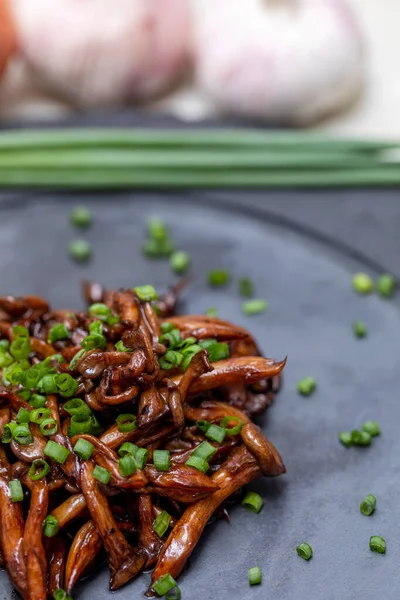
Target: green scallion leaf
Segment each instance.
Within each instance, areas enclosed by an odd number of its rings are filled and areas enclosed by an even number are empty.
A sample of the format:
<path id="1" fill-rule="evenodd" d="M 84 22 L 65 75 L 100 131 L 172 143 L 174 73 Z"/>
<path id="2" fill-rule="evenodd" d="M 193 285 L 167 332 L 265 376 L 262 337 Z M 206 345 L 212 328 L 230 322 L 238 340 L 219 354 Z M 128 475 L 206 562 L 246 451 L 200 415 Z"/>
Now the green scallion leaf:
<path id="1" fill-rule="evenodd" d="M 260 567 L 253 567 L 248 570 L 248 580 L 250 585 L 256 585 L 261 584 L 262 578 L 261 571 Z"/>
<path id="2" fill-rule="evenodd" d="M 374 283 L 371 277 L 364 273 L 358 273 L 353 276 L 352 282 L 354 291 L 355 291 L 359 294 L 364 295 L 368 294 L 372 292 L 374 288 Z"/>
<path id="3" fill-rule="evenodd" d="M 307 376 L 300 380 L 297 385 L 297 390 L 301 395 L 305 396 L 309 396 L 315 391 L 316 387 L 316 383 L 315 379 L 309 376 Z"/>
<path id="4" fill-rule="evenodd" d="M 178 274 L 184 274 L 188 269 L 190 265 L 190 256 L 187 252 L 181 251 L 176 251 L 171 255 L 170 262 L 170 266 L 172 270 Z"/>
<path id="5" fill-rule="evenodd" d="M 362 425 L 362 429 L 363 431 L 368 433 L 370 436 L 374 437 L 380 435 L 381 432 L 378 423 L 375 421 L 367 421 Z"/>
<path id="6" fill-rule="evenodd" d="M 88 241 L 84 240 L 75 240 L 70 242 L 68 246 L 68 252 L 71 258 L 77 262 L 84 262 L 88 261 L 91 257 L 92 253 L 92 246 Z"/>
<path id="7" fill-rule="evenodd" d="M 372 536 L 371 535 L 369 544 L 371 551 L 383 554 L 384 553 L 386 552 L 386 543 L 385 539 L 380 536 Z"/>
<path id="8" fill-rule="evenodd" d="M 24 496 L 22 486 L 20 481 L 18 480 L 10 480 L 9 482 L 9 486 L 10 494 L 12 502 L 19 502 L 23 500 Z"/>
<path id="9" fill-rule="evenodd" d="M 260 314 L 266 311 L 268 307 L 267 301 L 263 299 L 254 299 L 246 301 L 242 305 L 242 311 L 245 315 L 250 316 Z"/>
<path id="10" fill-rule="evenodd" d="M 230 279 L 230 275 L 228 271 L 226 270 L 220 269 L 216 269 L 211 271 L 208 273 L 208 281 L 210 285 L 214 287 L 218 287 L 226 285 L 229 281 Z"/>
<path id="11" fill-rule="evenodd" d="M 389 274 L 382 274 L 376 283 L 376 288 L 378 292 L 382 297 L 387 298 L 393 296 L 396 291 L 397 286 L 397 282 L 393 275 Z"/>
<path id="12" fill-rule="evenodd" d="M 375 510 L 376 506 L 376 498 L 373 494 L 368 494 L 361 503 L 360 505 L 360 509 L 361 513 L 367 516 L 371 516 Z"/>
<path id="13" fill-rule="evenodd" d="M 75 227 L 84 229 L 89 227 L 92 223 L 93 219 L 91 211 L 87 208 L 82 206 L 77 206 L 71 211 L 70 216 L 70 221 Z"/>
<path id="14" fill-rule="evenodd" d="M 242 506 L 243 506 L 247 509 L 257 514 L 259 513 L 263 505 L 263 500 L 261 496 L 257 493 L 253 492 L 248 492 L 242 502 Z"/>
<path id="15" fill-rule="evenodd" d="M 298 555 L 305 560 L 310 560 L 313 555 L 313 551 L 311 547 L 308 543 L 304 542 L 303 541 L 296 549 Z"/>
<path id="16" fill-rule="evenodd" d="M 252 281 L 248 278 L 241 278 L 238 283 L 239 291 L 240 295 L 244 297 L 251 297 L 254 293 L 254 286 Z"/>
<path id="17" fill-rule="evenodd" d="M 134 288 L 134 290 L 138 296 L 139 300 L 146 302 L 150 302 L 158 299 L 158 295 L 156 291 L 152 285 L 146 285 L 142 286 L 139 286 Z"/>

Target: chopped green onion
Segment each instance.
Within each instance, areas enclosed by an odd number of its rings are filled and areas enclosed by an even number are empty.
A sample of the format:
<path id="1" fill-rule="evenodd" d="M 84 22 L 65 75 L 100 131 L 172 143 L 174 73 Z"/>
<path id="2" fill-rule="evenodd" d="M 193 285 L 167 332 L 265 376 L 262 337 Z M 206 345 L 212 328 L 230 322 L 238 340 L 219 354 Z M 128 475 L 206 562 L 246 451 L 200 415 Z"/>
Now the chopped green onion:
<path id="1" fill-rule="evenodd" d="M 132 414 L 126 413 L 127 414 L 122 414 L 117 416 L 116 421 L 118 428 L 119 431 L 124 433 L 132 431 L 136 429 L 136 416 Z"/>
<path id="2" fill-rule="evenodd" d="M 175 329 L 176 329 L 176 327 L 173 323 L 167 322 L 163 322 L 161 325 L 161 332 L 164 333 L 168 333 Z"/>
<path id="3" fill-rule="evenodd" d="M 89 324 L 89 332 L 90 334 L 101 335 L 103 334 L 103 326 L 102 321 L 98 320 L 95 320 Z"/>
<path id="4" fill-rule="evenodd" d="M 297 390 L 300 394 L 304 396 L 308 396 L 310 395 L 315 391 L 316 387 L 316 383 L 315 379 L 309 376 L 307 376 L 300 380 L 297 385 Z"/>
<path id="5" fill-rule="evenodd" d="M 168 512 L 164 511 L 162 511 L 156 518 L 153 523 L 152 527 L 159 537 L 161 537 L 165 534 L 169 527 L 170 523 L 171 517 Z"/>
<path id="6" fill-rule="evenodd" d="M 2 443 L 10 443 L 13 437 L 13 432 L 17 426 L 17 423 L 13 422 L 12 422 L 5 424 L 3 427 L 2 433 L 2 437 L 1 439 Z"/>
<path id="7" fill-rule="evenodd" d="M 111 312 L 111 310 L 106 304 L 102 303 L 95 303 L 90 306 L 88 310 L 90 317 L 93 317 L 101 320 L 102 321 L 106 321 L 106 320 L 108 316 Z"/>
<path id="8" fill-rule="evenodd" d="M 46 445 L 44 449 L 44 455 L 50 458 L 54 461 L 60 464 L 64 464 L 68 457 L 70 452 L 67 448 L 51 440 L 49 440 Z"/>
<path id="9" fill-rule="evenodd" d="M 148 239 L 150 240 L 146 240 L 142 247 L 143 253 L 150 258 L 160 258 L 169 257 L 175 249 L 173 242 L 169 239 L 162 241 L 157 241 L 153 239 Z"/>
<path id="10" fill-rule="evenodd" d="M 110 326 L 112 326 L 120 322 L 120 317 L 117 315 L 110 314 L 107 316 L 106 323 Z"/>
<path id="11" fill-rule="evenodd" d="M 57 428 L 58 429 L 56 420 L 52 418 L 47 418 L 49 419 L 44 419 L 40 424 L 40 430 L 42 434 L 42 435 L 49 436 L 53 435 L 57 432 Z"/>
<path id="12" fill-rule="evenodd" d="M 268 307 L 267 301 L 263 299 L 254 299 L 246 301 L 242 305 L 242 311 L 245 315 L 250 316 L 258 314 L 265 312 Z"/>
<path id="13" fill-rule="evenodd" d="M 92 215 L 91 211 L 87 208 L 82 206 L 77 206 L 71 211 L 70 216 L 71 223 L 76 227 L 81 228 L 88 228 L 92 223 Z"/>
<path id="14" fill-rule="evenodd" d="M 238 283 L 240 295 L 244 297 L 250 297 L 253 295 L 254 291 L 254 286 L 252 281 L 248 278 L 241 278 Z"/>
<path id="15" fill-rule="evenodd" d="M 82 340 L 81 345 L 84 350 L 88 350 L 97 348 L 104 349 L 106 345 L 106 339 L 104 335 L 95 333 L 91 333 Z M 70 363 L 70 369 L 72 368 Z"/>
<path id="16" fill-rule="evenodd" d="M 70 362 L 69 366 L 69 370 L 73 370 L 76 364 L 81 357 L 85 354 L 86 350 L 85 349 L 81 349 L 83 350 L 78 351 L 75 355 Z"/>
<path id="17" fill-rule="evenodd" d="M 205 314 L 210 317 L 218 317 L 217 310 L 216 308 L 209 307 L 211 308 L 206 309 Z"/>
<path id="18" fill-rule="evenodd" d="M 9 340 L 5 339 L 1 339 L 3 340 L 0 340 L 0 353 L 6 352 L 9 348 L 10 344 Z"/>
<path id="19" fill-rule="evenodd" d="M 72 600 L 71 596 L 68 595 L 63 589 L 59 588 L 54 591 L 54 595 L 53 596 L 54 600 Z"/>
<path id="20" fill-rule="evenodd" d="M 371 536 L 370 539 L 369 545 L 371 550 L 378 553 L 382 553 L 382 554 L 386 552 L 386 541 L 380 536 Z"/>
<path id="21" fill-rule="evenodd" d="M 27 358 L 31 352 L 31 347 L 29 338 L 23 337 L 18 337 L 10 344 L 10 352 L 13 357 L 17 360 L 19 360 Z"/>
<path id="22" fill-rule="evenodd" d="M 360 321 L 358 322 L 354 322 L 352 326 L 353 328 L 354 335 L 359 338 L 365 338 L 368 332 L 367 327 L 365 323 Z"/>
<path id="23" fill-rule="evenodd" d="M 135 457 L 137 452 L 140 448 L 134 444 L 130 442 L 124 442 L 121 446 L 118 451 L 119 456 L 122 457 L 129 455 Z"/>
<path id="24" fill-rule="evenodd" d="M 38 384 L 38 390 L 44 394 L 50 394 L 55 393 L 58 391 L 57 384 L 57 376 L 54 374 L 47 374 L 49 375 L 44 375 L 41 379 Z"/>
<path id="25" fill-rule="evenodd" d="M 366 421 L 362 426 L 362 430 L 368 433 L 373 437 L 380 435 L 381 432 L 378 423 L 375 421 Z"/>
<path id="26" fill-rule="evenodd" d="M 30 403 L 33 408 L 41 408 L 45 407 L 46 401 L 46 397 L 42 395 L 38 394 L 34 394 L 31 396 Z"/>
<path id="27" fill-rule="evenodd" d="M 41 479 L 47 476 L 50 471 L 50 467 L 47 462 L 43 459 L 35 459 L 32 463 L 28 473 L 29 476 L 32 481 L 36 481 Z"/>
<path id="28" fill-rule="evenodd" d="M 29 423 L 31 414 L 30 411 L 27 410 L 21 407 L 18 412 L 16 416 L 16 422 L 19 423 Z"/>
<path id="29" fill-rule="evenodd" d="M 205 420 L 199 420 L 195 422 L 196 426 L 203 432 L 206 433 L 211 426 L 212 425 L 209 421 Z"/>
<path id="30" fill-rule="evenodd" d="M 352 436 L 353 435 L 349 432 L 342 432 L 338 434 L 339 441 L 340 441 L 344 446 L 349 447 L 353 445 Z"/>
<path id="31" fill-rule="evenodd" d="M 34 423 L 40 424 L 44 419 L 46 419 L 50 418 L 51 414 L 51 413 L 50 409 L 46 408 L 38 408 L 33 410 L 30 414 L 30 421 Z"/>
<path id="32" fill-rule="evenodd" d="M 127 455 L 121 458 L 120 458 L 118 462 L 119 466 L 119 470 L 121 474 L 123 477 L 127 477 L 136 473 L 137 468 L 136 463 L 134 457 L 130 455 Z"/>
<path id="33" fill-rule="evenodd" d="M 99 481 L 104 484 L 108 484 L 111 479 L 111 473 L 106 469 L 98 465 L 96 465 L 93 471 L 93 477 Z"/>
<path id="34" fill-rule="evenodd" d="M 183 251 L 176 251 L 171 255 L 170 262 L 170 266 L 173 271 L 179 274 L 185 273 L 188 269 L 190 265 L 190 257 L 188 253 Z"/>
<path id="35" fill-rule="evenodd" d="M 32 394 L 30 390 L 28 389 L 25 389 L 18 391 L 18 395 L 24 400 L 27 402 L 29 402 L 31 398 Z"/>
<path id="36" fill-rule="evenodd" d="M 33 441 L 33 437 L 31 433 L 28 425 L 24 423 L 25 424 L 17 425 L 13 430 L 13 438 L 18 444 L 23 445 L 30 445 Z"/>
<path id="37" fill-rule="evenodd" d="M 71 416 L 70 426 L 68 428 L 68 433 L 69 437 L 73 437 L 73 436 L 86 433 L 87 434 L 92 434 L 92 413 L 82 412 L 82 413 L 78 413 Z"/>
<path id="38" fill-rule="evenodd" d="M 207 438 L 218 443 L 222 443 L 225 438 L 226 433 L 225 429 L 219 426 L 212 424 L 207 430 L 205 434 Z"/>
<path id="39" fill-rule="evenodd" d="M 117 350 L 120 352 L 132 352 L 133 350 L 133 349 L 126 346 L 125 345 L 122 340 L 119 340 L 115 345 L 116 350 Z"/>
<path id="40" fill-rule="evenodd" d="M 228 343 L 218 342 L 208 347 L 209 358 L 210 362 L 214 362 L 228 358 L 230 354 L 229 352 L 229 348 Z"/>
<path id="41" fill-rule="evenodd" d="M 390 274 L 384 274 L 380 276 L 376 284 L 376 288 L 379 294 L 383 297 L 388 297 L 392 296 L 395 292 L 397 287 L 397 283 L 395 278 Z"/>
<path id="42" fill-rule="evenodd" d="M 63 397 L 70 397 L 74 395 L 77 391 L 79 386 L 78 382 L 72 376 L 67 373 L 63 373 L 56 376 L 56 383 L 59 394 Z"/>
<path id="43" fill-rule="evenodd" d="M 9 482 L 9 486 L 11 498 L 12 502 L 19 502 L 23 500 L 24 496 L 22 486 L 20 481 L 18 480 L 10 480 Z"/>
<path id="44" fill-rule="evenodd" d="M 1 352 L 0 355 L 0 368 L 9 367 L 14 361 L 14 359 L 9 352 Z"/>
<path id="45" fill-rule="evenodd" d="M 259 513 L 263 505 L 263 500 L 261 496 L 257 493 L 253 492 L 248 492 L 242 502 L 242 506 L 243 506 L 247 509 L 248 509 L 257 514 Z"/>
<path id="46" fill-rule="evenodd" d="M 51 328 L 49 332 L 48 341 L 48 343 L 54 343 L 54 342 L 66 339 L 69 337 L 69 332 L 67 328 L 64 323 L 59 323 Z"/>
<path id="47" fill-rule="evenodd" d="M 191 456 L 196 456 L 204 459 L 207 460 L 214 455 L 217 451 L 217 449 L 211 444 L 207 441 L 204 441 L 197 446 L 192 453 Z"/>
<path id="48" fill-rule="evenodd" d="M 309 560 L 313 555 L 313 551 L 311 547 L 308 543 L 304 542 L 303 541 L 296 549 L 298 555 L 305 560 Z"/>
<path id="49" fill-rule="evenodd" d="M 352 284 L 355 291 L 359 294 L 365 295 L 371 293 L 374 288 L 374 283 L 372 279 L 367 274 L 363 273 L 358 273 L 353 276 Z"/>
<path id="50" fill-rule="evenodd" d="M 352 441 L 354 445 L 361 446 L 369 446 L 371 443 L 371 435 L 365 431 L 353 430 L 351 433 Z"/>
<path id="51" fill-rule="evenodd" d="M 150 238 L 158 242 L 162 242 L 169 238 L 169 232 L 167 227 L 163 220 L 157 217 L 153 217 L 148 220 L 146 227 L 148 235 L 150 236 Z"/>
<path id="52" fill-rule="evenodd" d="M 179 348 L 181 349 L 182 353 L 186 353 L 187 351 L 191 351 L 190 347 L 197 343 L 195 342 L 197 341 L 195 337 L 189 336 L 191 337 L 186 338 L 180 343 Z"/>
<path id="53" fill-rule="evenodd" d="M 167 332 L 168 333 L 164 333 L 159 337 L 159 341 L 161 344 L 168 345 L 170 349 L 172 349 L 181 344 L 182 341 L 181 336 L 179 329 L 175 328 L 172 329 Z"/>
<path id="54" fill-rule="evenodd" d="M 189 458 L 185 463 L 186 466 L 192 467 L 202 472 L 202 473 L 206 473 L 209 467 L 209 465 L 208 461 L 203 458 L 199 456 L 196 456 L 192 454 Z"/>
<path id="55" fill-rule="evenodd" d="M 376 498 L 373 494 L 368 494 L 364 499 L 360 505 L 360 509 L 361 513 L 367 516 L 368 516 L 372 515 L 375 510 L 376 506 Z"/>
<path id="56" fill-rule="evenodd" d="M 182 362 L 184 358 L 183 354 L 180 353 L 173 350 L 168 350 L 163 356 L 159 358 L 159 362 L 160 368 L 164 370 L 168 370 L 173 369 L 179 366 Z"/>
<path id="57" fill-rule="evenodd" d="M 185 372 L 188 368 L 191 362 L 191 361 L 195 355 L 196 354 L 201 351 L 201 350 L 200 346 L 194 345 L 190 347 L 190 353 L 186 354 L 184 359 L 180 366 L 181 366 L 181 369 Z"/>
<path id="58" fill-rule="evenodd" d="M 17 325 L 18 326 L 13 326 L 12 331 L 14 339 L 22 337 L 27 338 L 29 338 L 29 332 L 27 328 L 26 327 Z"/>
<path id="59" fill-rule="evenodd" d="M 156 291 L 152 285 L 143 285 L 145 286 L 140 286 L 133 288 L 136 293 L 139 299 L 140 300 L 144 302 L 150 302 L 158 299 L 158 295 Z"/>
<path id="60" fill-rule="evenodd" d="M 248 580 L 250 585 L 256 585 L 261 584 L 262 578 L 261 571 L 260 567 L 253 567 L 248 570 Z"/>
<path id="61" fill-rule="evenodd" d="M 144 448 L 138 448 L 134 457 L 138 469 L 143 469 L 148 459 L 148 450 Z"/>
<path id="62" fill-rule="evenodd" d="M 91 414 L 91 410 L 88 406 L 82 399 L 78 398 L 73 398 L 64 403 L 63 409 L 71 415 L 84 414 Z"/>
<path id="63" fill-rule="evenodd" d="M 92 254 L 92 246 L 88 241 L 84 240 L 74 240 L 69 243 L 68 248 L 68 253 L 72 259 L 78 262 L 85 262 L 89 260 Z"/>
<path id="64" fill-rule="evenodd" d="M 43 534 L 47 537 L 53 537 L 58 533 L 59 527 L 59 522 L 57 518 L 52 515 L 47 515 L 43 523 Z"/>
<path id="65" fill-rule="evenodd" d="M 175 600 L 180 600 L 180 592 L 176 582 L 172 576 L 168 573 L 159 578 L 152 586 L 153 590 L 160 596 L 166 596 L 168 600 L 168 593 L 172 590 L 176 591 L 177 596 L 175 596 Z"/>
<path id="66" fill-rule="evenodd" d="M 168 470 L 170 466 L 170 452 L 167 450 L 154 450 L 153 455 L 153 463 L 156 469 L 162 471 L 168 471 Z"/>
<path id="67" fill-rule="evenodd" d="M 45 366 L 50 365 L 51 368 L 56 367 L 57 367 L 57 364 L 61 364 L 65 362 L 64 357 L 60 354 L 55 354 L 45 358 L 43 362 L 44 362 Z M 53 363 L 58 363 L 56 364 Z"/>
<path id="68" fill-rule="evenodd" d="M 79 438 L 78 440 L 73 448 L 73 450 L 82 460 L 86 460 L 90 459 L 93 453 L 94 449 L 94 445 L 90 442 L 84 439 Z"/>
<path id="69" fill-rule="evenodd" d="M 219 269 L 215 269 L 217 270 L 213 270 L 208 273 L 208 281 L 211 286 L 217 287 L 226 285 L 229 282 L 230 278 L 229 272 L 227 270 Z"/>
<path id="70" fill-rule="evenodd" d="M 242 420 L 239 418 L 235 416 L 226 416 L 221 420 L 220 425 L 220 426 L 224 428 L 227 434 L 232 436 L 237 435 L 239 434 L 244 424 Z M 230 428 L 225 427 L 230 423 L 233 421 L 237 423 L 236 427 Z"/>

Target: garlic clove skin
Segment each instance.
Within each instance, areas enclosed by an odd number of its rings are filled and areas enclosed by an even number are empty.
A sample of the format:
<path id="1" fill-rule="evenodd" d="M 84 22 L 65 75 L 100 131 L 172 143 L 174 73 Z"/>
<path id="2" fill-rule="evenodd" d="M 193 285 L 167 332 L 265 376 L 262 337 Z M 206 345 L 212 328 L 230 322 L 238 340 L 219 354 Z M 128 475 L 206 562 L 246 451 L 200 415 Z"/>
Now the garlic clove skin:
<path id="1" fill-rule="evenodd" d="M 213 6 L 213 10 L 207 10 L 207 0 L 195 0 L 196 15 L 194 27 L 194 57 L 198 84 L 218 105 L 225 112 L 264 119 L 271 122 L 301 125 L 310 124 L 345 106 L 357 96 L 362 88 L 364 77 L 364 58 L 362 37 L 355 18 L 344 0 L 281 0 L 277 3 L 270 0 L 219 0 Z"/>
<path id="2" fill-rule="evenodd" d="M 13 11 L 20 41 L 21 51 L 28 65 L 37 73 L 50 89 L 83 106 L 117 106 L 132 99 L 144 100 L 162 93 L 180 79 L 190 61 L 191 25 L 190 8 L 186 0 L 55 0 L 13 0 Z"/>

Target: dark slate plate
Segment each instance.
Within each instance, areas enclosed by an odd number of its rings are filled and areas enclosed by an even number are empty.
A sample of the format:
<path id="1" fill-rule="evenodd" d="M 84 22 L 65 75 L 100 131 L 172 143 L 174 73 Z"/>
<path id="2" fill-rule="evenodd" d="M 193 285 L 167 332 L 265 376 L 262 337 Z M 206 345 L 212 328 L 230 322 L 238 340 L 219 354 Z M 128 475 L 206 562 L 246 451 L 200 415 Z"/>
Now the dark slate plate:
<path id="1" fill-rule="evenodd" d="M 151 282 L 161 291 L 175 280 L 166 262 L 150 262 L 139 253 L 147 217 L 157 215 L 168 221 L 178 246 L 191 252 L 193 283 L 185 293 L 181 310 L 196 313 L 214 305 L 223 317 L 247 326 L 255 335 L 267 356 L 289 356 L 282 393 L 260 422 L 284 458 L 289 473 L 279 479 L 258 481 L 251 487 L 262 494 L 266 504 L 258 516 L 238 506 L 231 509 L 231 524 L 221 521 L 209 525 L 179 582 L 183 599 L 255 600 L 263 597 L 278 600 L 330 600 L 398 598 L 400 546 L 400 447 L 398 429 L 400 418 L 398 359 L 400 318 L 398 298 L 386 301 L 374 295 L 364 298 L 352 292 L 351 274 L 362 269 L 375 276 L 385 269 L 398 274 L 400 206 L 395 192 L 353 192 L 302 192 L 171 194 L 36 194 L 1 193 L 0 198 L 0 294 L 39 293 L 50 299 L 54 306 L 80 308 L 79 280 L 90 277 L 109 286 L 131 286 Z M 205 282 L 206 272 L 216 265 L 230 269 L 234 279 L 247 274 L 256 282 L 257 296 L 268 298 L 269 312 L 250 318 L 242 315 L 235 281 L 224 290 L 210 290 Z M 83 236 L 92 242 L 95 249 L 93 262 L 83 267 L 70 262 L 65 247 L 78 234 L 68 223 L 69 210 L 76 204 L 86 204 L 94 211 L 95 225 Z M 108 590 L 108 573 L 105 567 L 75 589 L 74 597 L 95 600 L 140 598 L 150 580 L 147 574 L 112 595 Z M 377 419 L 383 432 L 368 449 L 345 449 L 336 440 L 339 431 L 355 428 L 368 419 Z M 296 392 L 296 382 L 305 375 L 315 375 L 319 388 L 311 398 L 301 398 Z M 378 497 L 378 509 L 370 519 L 360 514 L 359 503 L 369 491 Z M 249 588 L 247 581 L 247 568 L 260 564 L 263 572 L 263 587 Z M 382 535 L 387 541 L 387 555 L 378 555 L 369 551 L 369 536 Z M 364 340 L 354 340 L 350 323 L 359 319 L 367 321 L 370 336 Z M 298 557 L 294 548 L 304 540 L 314 546 L 314 558 L 308 564 Z M 0 574 L 0 599 L 10 599 L 12 590 L 4 573 Z"/>

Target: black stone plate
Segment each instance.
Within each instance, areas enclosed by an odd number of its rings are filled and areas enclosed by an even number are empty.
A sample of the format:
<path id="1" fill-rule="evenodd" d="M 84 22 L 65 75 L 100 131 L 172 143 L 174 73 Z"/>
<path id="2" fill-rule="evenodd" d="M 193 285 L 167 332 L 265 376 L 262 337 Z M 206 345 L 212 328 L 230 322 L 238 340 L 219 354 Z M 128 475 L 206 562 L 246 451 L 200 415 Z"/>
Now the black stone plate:
<path id="1" fill-rule="evenodd" d="M 352 292 L 351 279 L 354 271 L 368 271 L 373 277 L 386 270 L 398 275 L 400 208 L 397 191 L 289 192 L 173 194 L 113 193 L 102 194 L 0 193 L 0 294 L 42 294 L 56 307 L 81 308 L 80 281 L 88 277 L 109 286 L 129 286 L 152 283 L 161 291 L 176 280 L 166 262 L 146 260 L 140 252 L 147 217 L 155 214 L 166 220 L 179 247 L 191 252 L 193 282 L 184 294 L 182 310 L 196 314 L 215 306 L 221 316 L 250 328 L 268 357 L 288 357 L 283 389 L 260 423 L 281 453 L 288 469 L 287 475 L 276 479 L 258 481 L 250 488 L 261 493 L 266 503 L 258 516 L 237 505 L 230 510 L 231 524 L 219 520 L 208 527 L 179 581 L 183 600 L 256 600 L 267 597 L 276 600 L 332 600 L 398 598 L 400 551 L 400 440 L 399 362 L 400 316 L 398 299 L 384 300 L 375 295 L 361 297 Z M 114 594 L 108 591 L 108 571 L 105 567 L 77 586 L 73 598 L 90 600 L 141 598 L 150 580 L 147 573 Z M 93 243 L 94 259 L 87 267 L 71 263 L 65 248 L 71 240 L 82 235 L 68 224 L 69 211 L 75 204 L 89 205 L 95 216 L 94 226 L 82 236 Z M 377 419 L 383 432 L 368 448 L 345 448 L 338 442 L 337 433 L 359 427 L 367 419 Z M 269 300 L 268 312 L 249 318 L 242 314 L 236 279 L 249 275 L 256 283 L 256 295 Z M 219 265 L 232 272 L 232 283 L 222 290 L 211 290 L 206 283 L 206 272 Z M 307 374 L 315 377 L 319 386 L 313 397 L 303 398 L 296 393 L 296 382 Z M 371 518 L 360 514 L 359 503 L 368 492 L 377 496 L 377 510 Z M 369 536 L 382 535 L 387 541 L 387 555 L 373 554 L 369 549 Z M 355 319 L 367 322 L 370 333 L 365 340 L 355 340 L 350 326 Z M 262 566 L 263 586 L 250 588 L 247 581 L 248 567 Z M 296 555 L 296 546 L 306 540 L 314 548 L 314 557 L 307 563 Z M 12 590 L 5 573 L 0 574 L 0 599 L 10 599 Z"/>

